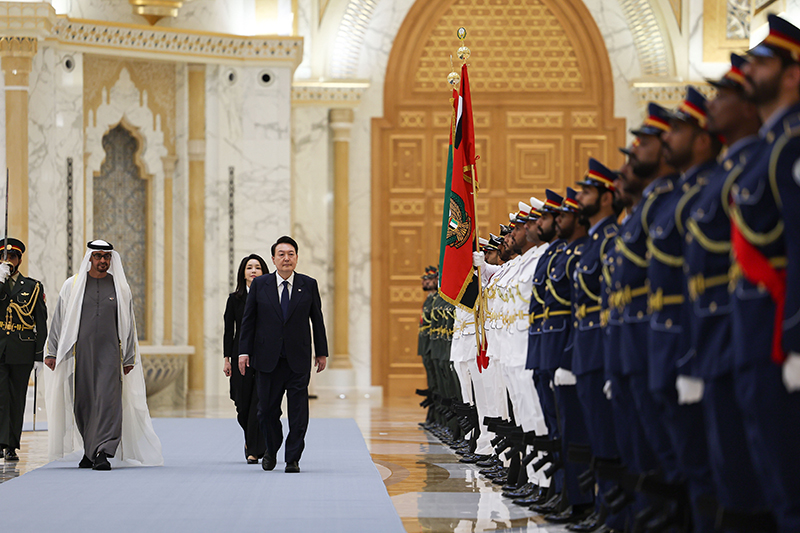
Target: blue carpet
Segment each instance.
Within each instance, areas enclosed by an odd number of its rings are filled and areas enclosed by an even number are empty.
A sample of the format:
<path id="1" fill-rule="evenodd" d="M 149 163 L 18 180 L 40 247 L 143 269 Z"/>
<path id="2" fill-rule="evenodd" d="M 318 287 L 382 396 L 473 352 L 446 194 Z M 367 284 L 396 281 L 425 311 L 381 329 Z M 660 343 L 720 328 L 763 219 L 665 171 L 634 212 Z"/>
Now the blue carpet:
<path id="1" fill-rule="evenodd" d="M 264 472 L 260 465 L 247 465 L 244 460 L 242 432 L 234 419 L 153 419 L 153 425 L 163 444 L 165 467 L 122 467 L 106 473 L 80 469 L 73 463 L 55 462 L 0 485 L 0 529 L 11 532 L 82 532 L 103 531 L 126 532 L 286 531 L 307 532 L 400 532 L 404 529 L 354 419 L 311 419 L 299 474 L 284 474 L 283 449 L 278 453 L 278 466 L 271 472 Z"/>

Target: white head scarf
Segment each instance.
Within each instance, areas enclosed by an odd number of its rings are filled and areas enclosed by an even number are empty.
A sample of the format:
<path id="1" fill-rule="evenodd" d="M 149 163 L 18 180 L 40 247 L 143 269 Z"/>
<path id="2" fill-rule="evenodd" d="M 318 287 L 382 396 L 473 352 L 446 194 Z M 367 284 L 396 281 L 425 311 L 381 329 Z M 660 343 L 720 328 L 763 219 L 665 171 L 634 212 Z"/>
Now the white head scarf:
<path id="1" fill-rule="evenodd" d="M 91 256 L 93 252 L 102 250 L 87 248 L 85 255 L 78 270 L 78 274 L 71 278 L 72 284 L 60 333 L 57 355 L 57 365 L 61 363 L 65 358 L 73 355 L 72 349 L 77 340 L 84 295 L 88 273 L 91 268 Z M 130 332 L 131 323 L 135 326 L 132 307 L 132 294 L 126 278 L 119 253 L 115 250 L 111 250 L 112 257 L 108 271 L 113 277 L 114 284 L 117 297 L 117 319 L 118 333 L 123 346 L 131 333 L 136 335 L 136 331 Z M 88 244 L 102 245 L 110 246 L 107 242 L 97 240 Z"/>
<path id="2" fill-rule="evenodd" d="M 87 277 L 91 266 L 90 259 L 92 252 L 99 251 L 88 247 L 77 274 L 67 280 L 62 287 L 58 303 L 62 320 L 60 331 L 49 333 L 58 335 L 55 372 L 46 374 L 46 400 L 48 412 L 49 459 L 79 460 L 83 453 L 83 443 L 74 421 L 74 350 L 80 325 L 80 320 Z M 163 464 L 161 444 L 153 429 L 146 400 L 146 389 L 133 312 L 131 291 L 126 279 L 119 253 L 111 250 L 112 257 L 108 271 L 113 277 L 117 299 L 117 323 L 119 338 L 123 349 L 132 344 L 136 353 L 134 367 L 127 375 L 122 375 L 122 439 L 118 450 L 111 462 L 117 467 L 123 464 L 155 466 Z M 111 247 L 104 241 L 93 241 L 88 244 Z"/>

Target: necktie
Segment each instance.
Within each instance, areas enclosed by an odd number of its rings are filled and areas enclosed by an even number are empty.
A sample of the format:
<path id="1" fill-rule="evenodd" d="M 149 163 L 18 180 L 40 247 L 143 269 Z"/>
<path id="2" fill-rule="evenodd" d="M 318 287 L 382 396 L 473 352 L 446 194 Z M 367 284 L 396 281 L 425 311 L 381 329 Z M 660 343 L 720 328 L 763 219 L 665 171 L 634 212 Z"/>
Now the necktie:
<path id="1" fill-rule="evenodd" d="M 283 289 L 281 295 L 281 306 L 283 313 L 284 320 L 288 319 L 289 305 L 289 299 L 290 301 L 288 286 L 289 286 L 288 281 L 282 281 Z"/>

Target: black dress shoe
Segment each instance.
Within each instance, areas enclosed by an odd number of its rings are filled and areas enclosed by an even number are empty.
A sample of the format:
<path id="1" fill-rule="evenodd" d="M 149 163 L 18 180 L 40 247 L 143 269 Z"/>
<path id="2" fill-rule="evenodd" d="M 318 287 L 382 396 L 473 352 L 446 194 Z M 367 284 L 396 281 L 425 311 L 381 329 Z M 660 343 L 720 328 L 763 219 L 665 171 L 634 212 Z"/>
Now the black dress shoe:
<path id="1" fill-rule="evenodd" d="M 562 524 L 576 523 L 584 519 L 592 512 L 593 504 L 589 504 L 585 505 L 572 505 L 568 507 L 563 511 L 546 515 L 544 517 L 548 522 Z"/>
<path id="2" fill-rule="evenodd" d="M 94 461 L 93 470 L 102 471 L 107 471 L 111 470 L 111 466 L 106 453 L 102 451 L 98 451 L 96 455 Z"/>
<path id="3" fill-rule="evenodd" d="M 560 493 L 555 495 L 550 499 L 544 502 L 545 503 L 531 505 L 530 508 L 533 511 L 543 515 L 553 513 L 558 511 L 561 506 L 562 502 L 562 497 Z"/>
<path id="4" fill-rule="evenodd" d="M 578 533 L 588 533 L 597 531 L 603 524 L 605 518 L 601 512 L 596 510 L 583 520 L 577 523 L 566 526 L 568 530 Z"/>
<path id="5" fill-rule="evenodd" d="M 78 465 L 79 468 L 92 468 L 94 465 L 93 461 L 84 455 Z"/>
<path id="6" fill-rule="evenodd" d="M 293 461 L 286 464 L 285 471 L 287 473 L 299 473 L 300 471 L 299 463 L 297 461 Z"/>
<path id="7" fill-rule="evenodd" d="M 258 459 L 254 457 L 249 457 L 246 460 L 248 465 L 249 464 L 256 464 L 258 463 Z"/>
<path id="8" fill-rule="evenodd" d="M 503 492 L 503 496 L 514 499 L 521 498 L 526 498 L 532 495 L 533 493 L 538 491 L 538 486 L 533 484 L 529 482 L 515 490 Z"/>
<path id="9" fill-rule="evenodd" d="M 505 484 L 506 476 L 507 478 L 508 469 L 504 467 L 494 472 L 486 474 L 486 478 L 493 480 L 499 478 L 503 478 L 503 482 L 500 484 Z"/>
<path id="10" fill-rule="evenodd" d="M 547 487 L 538 487 L 536 491 L 531 494 L 530 496 L 523 498 L 514 499 L 513 503 L 518 505 L 525 506 L 535 505 L 544 503 L 547 499 L 548 489 Z"/>
<path id="11" fill-rule="evenodd" d="M 7 461 L 19 461 L 19 458 L 15 450 L 11 448 L 7 448 L 5 451 L 4 455 L 4 459 Z"/>
<path id="12" fill-rule="evenodd" d="M 262 469 L 266 471 L 270 471 L 274 469 L 277 463 L 276 458 L 265 454 L 262 459 Z"/>

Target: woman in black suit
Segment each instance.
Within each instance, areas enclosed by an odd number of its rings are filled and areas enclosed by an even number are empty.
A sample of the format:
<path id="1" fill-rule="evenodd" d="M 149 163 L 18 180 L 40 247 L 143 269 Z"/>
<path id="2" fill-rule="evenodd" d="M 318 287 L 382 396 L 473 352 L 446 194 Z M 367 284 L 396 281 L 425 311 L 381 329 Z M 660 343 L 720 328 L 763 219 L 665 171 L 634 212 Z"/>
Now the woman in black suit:
<path id="1" fill-rule="evenodd" d="M 248 367 L 244 375 L 239 372 L 237 362 L 239 351 L 239 338 L 243 314 L 247 297 L 252 280 L 261 275 L 269 273 L 265 261 L 258 255 L 252 254 L 242 259 L 238 270 L 236 290 L 229 295 L 224 315 L 224 364 L 223 373 L 230 378 L 230 396 L 236 405 L 237 419 L 245 434 L 245 454 L 248 464 L 257 464 L 259 459 L 264 455 L 266 445 L 257 420 L 258 399 L 255 382 L 255 371 Z"/>

